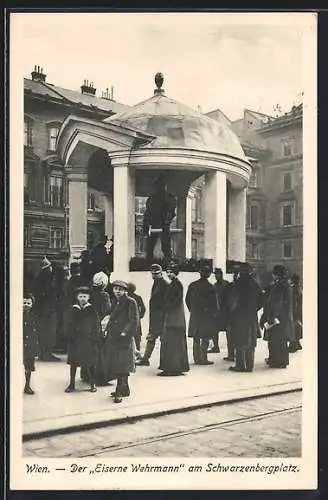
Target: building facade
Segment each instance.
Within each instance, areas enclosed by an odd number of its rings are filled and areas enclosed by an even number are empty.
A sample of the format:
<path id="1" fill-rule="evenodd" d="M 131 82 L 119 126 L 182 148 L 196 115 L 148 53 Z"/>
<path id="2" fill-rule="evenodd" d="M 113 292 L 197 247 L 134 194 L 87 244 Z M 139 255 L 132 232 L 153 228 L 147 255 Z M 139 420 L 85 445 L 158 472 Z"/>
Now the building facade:
<path id="1" fill-rule="evenodd" d="M 68 230 L 68 184 L 64 167 L 56 153 L 57 134 L 62 124 L 69 115 L 101 120 L 130 108 L 113 100 L 113 91 L 102 92 L 102 97 L 97 97 L 93 82 L 84 81 L 79 91 L 64 89 L 48 83 L 42 69 L 36 66 L 29 79 L 24 79 L 24 254 L 25 274 L 36 274 L 43 255 L 60 264 L 67 264 L 69 257 Z M 287 114 L 277 119 L 245 109 L 243 119 L 232 122 L 218 109 L 206 114 L 211 118 L 223 120 L 231 127 L 241 142 L 246 156 L 253 166 L 253 173 L 247 194 L 247 259 L 253 266 L 261 282 L 275 263 L 284 263 L 293 271 L 301 274 L 302 262 L 302 107 L 297 107 Z M 204 257 L 205 180 L 202 176 L 192 184 L 189 194 L 191 225 L 191 248 L 187 257 L 199 259 Z M 92 171 L 88 184 L 87 217 L 87 245 L 90 250 L 105 233 L 105 198 L 99 190 L 92 187 Z M 145 255 L 145 237 L 142 232 L 142 223 L 146 197 L 135 197 L 135 256 Z M 104 160 L 95 158 L 89 168 L 94 169 L 95 164 L 100 164 Z M 173 235 L 173 256 L 177 247 L 177 239 Z M 177 226 L 178 215 L 172 226 Z"/>

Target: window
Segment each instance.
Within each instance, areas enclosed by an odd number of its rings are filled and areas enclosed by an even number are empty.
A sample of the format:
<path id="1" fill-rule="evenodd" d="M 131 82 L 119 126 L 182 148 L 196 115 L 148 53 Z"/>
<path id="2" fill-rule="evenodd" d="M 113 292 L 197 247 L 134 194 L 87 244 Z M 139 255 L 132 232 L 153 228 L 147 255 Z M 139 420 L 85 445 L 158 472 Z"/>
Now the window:
<path id="1" fill-rule="evenodd" d="M 52 207 L 60 208 L 63 207 L 63 178 L 58 176 L 53 176 L 53 174 L 50 178 L 49 200 Z"/>
<path id="2" fill-rule="evenodd" d="M 192 222 L 196 222 L 197 218 L 197 201 L 195 195 L 192 199 Z"/>
<path id="3" fill-rule="evenodd" d="M 197 239 L 192 239 L 192 257 L 193 259 L 197 259 L 198 257 L 198 243 Z"/>
<path id="4" fill-rule="evenodd" d="M 250 229 L 254 230 L 258 230 L 259 226 L 259 210 L 257 205 L 251 205 L 250 208 Z"/>
<path id="5" fill-rule="evenodd" d="M 50 240 L 49 244 L 50 248 L 56 249 L 60 249 L 64 247 L 64 229 L 62 228 L 54 227 L 50 227 Z"/>
<path id="6" fill-rule="evenodd" d="M 31 245 L 30 228 L 30 226 L 29 225 L 25 225 L 24 228 L 24 248 L 32 246 Z"/>
<path id="7" fill-rule="evenodd" d="M 25 120 L 24 123 L 24 145 L 30 147 L 32 146 L 32 122 L 29 120 Z"/>
<path id="8" fill-rule="evenodd" d="M 283 187 L 284 191 L 290 191 L 292 188 L 292 174 L 289 172 L 283 174 Z"/>
<path id="9" fill-rule="evenodd" d="M 284 156 L 291 156 L 293 153 L 293 144 L 292 140 L 285 140 L 287 141 L 283 141 L 282 145 L 283 155 Z"/>
<path id="10" fill-rule="evenodd" d="M 250 246 L 250 258 L 256 260 L 260 259 L 259 243 L 251 243 Z"/>
<path id="11" fill-rule="evenodd" d="M 294 224 L 294 205 L 292 202 L 288 202 L 281 205 L 281 225 L 284 226 L 290 226 Z"/>
<path id="12" fill-rule="evenodd" d="M 145 211 L 147 198 L 143 197 L 135 197 L 135 214 L 138 215 L 143 215 Z"/>
<path id="13" fill-rule="evenodd" d="M 28 202 L 30 198 L 29 187 L 29 174 L 25 172 L 24 175 L 24 202 Z"/>
<path id="14" fill-rule="evenodd" d="M 249 187 L 254 188 L 258 188 L 259 186 L 259 172 L 258 170 L 253 168 L 253 170 L 252 174 L 250 178 L 249 185 Z"/>
<path id="15" fill-rule="evenodd" d="M 56 145 L 57 137 L 59 132 L 59 128 L 57 127 L 50 127 L 49 130 L 48 135 L 49 133 L 49 140 L 48 149 L 51 151 L 55 151 L 56 149 Z"/>
<path id="16" fill-rule="evenodd" d="M 95 194 L 91 192 L 89 192 L 88 195 L 88 210 L 95 210 L 96 206 L 96 203 Z"/>
<path id="17" fill-rule="evenodd" d="M 30 201 L 35 201 L 36 189 L 36 184 L 35 171 L 34 173 L 30 171 L 26 172 L 25 170 L 24 175 L 24 202 L 27 203 L 32 202 Z"/>
<path id="18" fill-rule="evenodd" d="M 136 256 L 142 256 L 145 254 L 146 250 L 146 238 L 141 234 L 137 234 L 135 240 L 135 250 Z"/>
<path id="19" fill-rule="evenodd" d="M 87 231 L 87 246 L 88 250 L 89 250 L 93 249 L 94 245 L 94 235 L 93 231 Z"/>
<path id="20" fill-rule="evenodd" d="M 292 258 L 293 254 L 292 249 L 292 242 L 290 241 L 286 241 L 288 242 L 283 242 L 282 247 L 282 256 L 284 259 L 288 259 Z"/>

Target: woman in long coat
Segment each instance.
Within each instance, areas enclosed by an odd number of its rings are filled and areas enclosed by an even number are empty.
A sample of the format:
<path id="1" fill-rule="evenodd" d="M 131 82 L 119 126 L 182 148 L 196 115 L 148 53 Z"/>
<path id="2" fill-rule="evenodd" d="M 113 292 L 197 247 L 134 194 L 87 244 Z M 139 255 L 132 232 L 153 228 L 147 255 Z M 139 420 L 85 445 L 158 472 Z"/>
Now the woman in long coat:
<path id="1" fill-rule="evenodd" d="M 267 365 L 271 368 L 286 368 L 289 363 L 288 341 L 294 341 L 293 314 L 293 304 L 292 289 L 288 281 L 286 269 L 280 265 L 276 265 L 273 270 L 274 283 L 268 292 L 264 307 L 263 315 L 261 322 L 264 326 L 265 330 L 264 339 L 268 341 L 269 356 L 266 360 Z"/>
<path id="2" fill-rule="evenodd" d="M 108 368 L 108 372 L 112 374 L 112 377 L 117 379 L 117 386 L 115 392 L 111 394 L 114 398 L 114 402 L 118 403 L 122 401 L 122 397 L 128 397 L 130 394 L 130 389 L 128 383 L 128 378 L 131 372 L 135 372 L 135 343 L 134 338 L 136 334 L 139 319 L 137 306 L 135 300 L 131 298 L 127 295 L 127 284 L 122 281 L 115 281 L 113 284 L 113 291 L 116 299 L 112 308 L 108 324 L 106 328 L 106 361 Z"/>
<path id="3" fill-rule="evenodd" d="M 75 379 L 77 367 L 84 367 L 88 373 L 88 379 L 90 383 L 90 392 L 96 392 L 94 376 L 94 367 L 97 361 L 99 345 L 101 340 L 101 325 L 97 313 L 89 302 L 90 294 L 88 287 L 81 287 L 77 289 L 77 302 L 72 307 L 67 321 L 68 353 L 67 363 L 70 365 L 70 382 L 65 392 L 73 392 L 75 389 Z"/>
<path id="4" fill-rule="evenodd" d="M 168 287 L 165 299 L 164 314 L 164 329 L 161 337 L 160 358 L 160 364 L 159 369 L 163 371 L 157 375 L 161 376 L 174 376 L 183 375 L 183 373 L 189 371 L 188 353 L 187 349 L 186 330 L 186 326 L 183 299 L 183 287 L 181 283 L 178 279 L 179 270 L 177 265 L 173 264 L 166 270 L 168 278 L 171 282 Z"/>
<path id="5" fill-rule="evenodd" d="M 100 321 L 101 322 L 109 315 L 111 307 L 109 295 L 105 290 L 108 284 L 108 276 L 102 272 L 96 273 L 93 278 L 93 284 L 90 293 L 90 302 L 97 313 Z M 107 385 L 111 377 L 107 370 L 105 355 L 105 338 L 102 338 L 99 344 L 98 355 L 94 370 L 94 376 L 97 385 L 102 386 Z M 87 372 L 81 370 L 81 378 L 87 382 Z"/>
<path id="6" fill-rule="evenodd" d="M 195 364 L 208 365 L 214 364 L 206 358 L 210 339 L 212 339 L 217 329 L 217 315 L 218 313 L 215 287 L 207 281 L 211 274 L 211 269 L 205 266 L 200 270 L 200 279 L 191 283 L 188 288 L 185 300 L 187 307 L 190 312 L 190 316 L 188 332 L 188 337 L 193 338 L 193 355 Z"/>
<path id="7" fill-rule="evenodd" d="M 261 309 L 263 302 L 263 295 L 260 287 L 251 275 L 251 270 L 249 265 L 246 264 L 241 268 L 239 277 L 234 286 L 235 300 L 235 306 L 232 311 L 231 320 L 231 332 L 235 349 L 236 365 L 229 368 L 231 371 L 242 372 L 253 372 L 255 348 L 257 344 L 257 339 L 259 330 L 257 312 Z"/>

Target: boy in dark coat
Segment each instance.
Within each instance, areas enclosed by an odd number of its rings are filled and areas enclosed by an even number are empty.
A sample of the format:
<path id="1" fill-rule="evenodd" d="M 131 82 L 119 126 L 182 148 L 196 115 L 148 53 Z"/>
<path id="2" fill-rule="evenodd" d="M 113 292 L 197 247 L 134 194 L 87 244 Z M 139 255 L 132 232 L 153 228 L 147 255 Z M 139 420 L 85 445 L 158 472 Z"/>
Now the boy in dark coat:
<path id="1" fill-rule="evenodd" d="M 131 372 L 135 372 L 135 364 L 134 355 L 135 345 L 134 338 L 136 334 L 139 319 L 136 301 L 128 296 L 127 285 L 124 281 L 114 281 L 113 286 L 113 290 L 116 299 L 112 308 L 108 324 L 106 328 L 106 358 L 108 365 L 108 370 L 117 381 L 117 385 L 116 390 L 112 394 L 115 403 L 120 403 L 123 397 L 128 397 L 130 394 L 130 389 L 128 383 L 128 378 Z"/>
<path id="2" fill-rule="evenodd" d="M 25 370 L 25 382 L 24 393 L 30 395 L 35 394 L 30 385 L 31 375 L 32 371 L 35 371 L 35 358 L 38 354 L 38 327 L 36 315 L 33 310 L 34 298 L 32 294 L 24 293 L 23 304 L 23 362 Z"/>
<path id="3" fill-rule="evenodd" d="M 258 328 L 258 323 L 257 312 L 261 309 L 263 296 L 262 291 L 260 287 L 251 275 L 251 270 L 250 265 L 246 264 L 240 268 L 240 274 L 235 286 L 235 299 L 236 297 L 235 307 L 232 313 L 232 317 L 231 324 L 233 340 L 236 351 L 236 365 L 229 368 L 231 371 L 242 372 L 249 372 L 253 371 L 254 363 L 254 355 L 257 342 Z"/>
<path id="4" fill-rule="evenodd" d="M 177 376 L 189 371 L 189 367 L 186 334 L 186 326 L 183 299 L 183 287 L 181 283 L 178 279 L 179 269 L 176 264 L 171 264 L 166 272 L 168 277 L 171 282 L 168 287 L 165 299 L 165 306 L 164 329 L 161 337 L 160 360 L 160 364 L 159 369 L 163 371 L 157 375 L 161 376 Z"/>
<path id="5" fill-rule="evenodd" d="M 141 319 L 144 317 L 146 310 L 143 300 L 141 296 L 135 293 L 136 289 L 136 286 L 132 283 L 128 283 L 128 295 L 135 300 L 138 308 L 139 314 L 139 318 L 140 320 L 138 324 L 137 331 L 135 338 L 136 350 L 136 356 L 140 358 L 141 358 L 140 351 L 140 349 L 142 334 Z"/>
<path id="6" fill-rule="evenodd" d="M 188 309 L 190 313 L 188 336 L 193 338 L 193 354 L 195 364 L 206 365 L 212 365 L 213 363 L 207 359 L 207 355 L 209 343 L 217 329 L 217 306 L 215 289 L 213 285 L 209 283 L 208 279 L 211 274 L 211 269 L 205 265 L 200 271 L 200 279 L 191 283 L 188 288 L 185 300 Z"/>
<path id="7" fill-rule="evenodd" d="M 155 347 L 156 339 L 162 336 L 164 324 L 164 308 L 165 300 L 168 284 L 163 277 L 163 272 L 161 266 L 157 264 L 153 264 L 151 267 L 151 271 L 153 282 L 149 304 L 149 332 L 147 336 L 147 342 L 144 354 L 142 358 L 137 364 L 139 366 L 149 366 L 150 364 L 149 360 Z"/>
<path id="8" fill-rule="evenodd" d="M 90 383 L 90 392 L 96 392 L 94 377 L 94 367 L 97 361 L 98 353 L 98 347 L 101 340 L 101 328 L 100 321 L 96 312 L 89 301 L 90 295 L 88 287 L 81 287 L 77 289 L 76 303 L 72 306 L 67 324 L 68 350 L 68 357 L 67 362 L 70 366 L 70 382 L 65 391 L 69 393 L 75 391 L 75 380 L 77 367 L 84 367 L 88 372 L 88 379 Z"/>

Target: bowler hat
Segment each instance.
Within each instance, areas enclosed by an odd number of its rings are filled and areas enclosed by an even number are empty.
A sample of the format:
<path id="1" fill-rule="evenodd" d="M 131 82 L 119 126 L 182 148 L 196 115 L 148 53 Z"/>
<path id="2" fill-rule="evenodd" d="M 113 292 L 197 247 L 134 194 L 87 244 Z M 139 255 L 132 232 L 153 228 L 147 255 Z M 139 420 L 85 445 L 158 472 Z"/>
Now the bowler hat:
<path id="1" fill-rule="evenodd" d="M 121 280 L 115 280 L 112 284 L 113 287 L 119 287 L 125 290 L 128 290 L 128 286 L 127 283 Z"/>
<path id="2" fill-rule="evenodd" d="M 158 264 L 152 264 L 151 269 L 150 268 L 151 273 L 155 274 L 159 274 L 163 271 L 161 266 Z"/>

